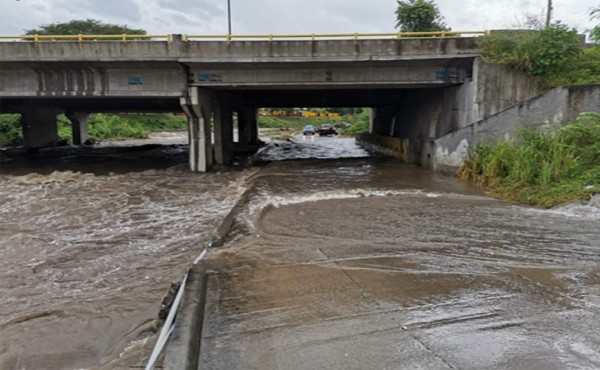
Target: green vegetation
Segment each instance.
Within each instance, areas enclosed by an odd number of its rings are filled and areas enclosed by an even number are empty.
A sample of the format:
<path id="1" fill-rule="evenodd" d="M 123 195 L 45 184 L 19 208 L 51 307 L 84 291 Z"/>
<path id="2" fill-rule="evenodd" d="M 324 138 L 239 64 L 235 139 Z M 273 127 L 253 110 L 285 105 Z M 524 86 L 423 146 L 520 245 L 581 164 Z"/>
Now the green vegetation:
<path id="1" fill-rule="evenodd" d="M 473 180 L 496 196 L 538 206 L 547 207 L 578 199 L 588 199 L 592 193 L 600 191 L 600 113 L 582 113 L 573 124 L 550 130 L 525 130 L 520 132 L 516 140 L 476 146 L 462 165 L 458 172 L 459 177 L 466 180 Z"/>
<path id="2" fill-rule="evenodd" d="M 20 124 L 20 119 L 21 119 L 19 114 L 0 114 L 0 146 L 10 146 L 17 145 L 21 143 L 23 139 L 22 134 L 22 130 Z"/>
<path id="3" fill-rule="evenodd" d="M 301 129 L 305 123 L 304 122 L 305 118 L 297 117 L 280 117 L 264 116 L 260 116 L 258 122 L 259 127 L 264 128 L 268 128 L 279 129 L 283 128 L 296 129 Z M 307 124 L 311 123 L 306 123 Z"/>
<path id="4" fill-rule="evenodd" d="M 344 128 L 341 130 L 341 134 L 347 136 L 353 136 L 358 133 L 365 133 L 369 131 L 370 121 L 370 113 L 371 115 L 370 109 L 365 109 L 359 114 L 348 117 L 347 122 L 351 123 L 351 127 Z"/>
<path id="5" fill-rule="evenodd" d="M 107 24 L 97 20 L 91 19 L 87 19 L 85 20 L 72 20 L 68 22 L 47 24 L 35 29 L 26 30 L 26 35 L 76 35 L 80 34 L 85 35 L 120 35 L 124 34 L 137 35 L 145 35 L 147 31 L 140 29 L 134 29 L 130 28 L 125 25 L 119 25 Z"/>
<path id="6" fill-rule="evenodd" d="M 121 114 L 117 115 L 105 114 L 94 114 L 90 119 L 88 127 L 89 138 L 92 140 L 105 139 L 142 139 L 147 138 L 149 133 L 153 131 L 182 130 L 187 128 L 187 120 L 185 116 L 168 114 Z M 16 114 L 0 114 L 0 146 L 14 146 L 21 145 L 23 139 L 20 124 L 20 115 Z M 62 114 L 58 116 L 58 130 L 59 138 L 68 142 L 72 141 L 71 122 Z"/>
<path id="7" fill-rule="evenodd" d="M 595 47 L 583 49 L 582 52 L 572 59 L 568 65 L 564 66 L 564 69 L 554 74 L 545 77 L 545 83 L 548 87 L 552 87 L 564 85 L 577 85 L 596 84 L 600 83 L 600 45 Z"/>
<path id="8" fill-rule="evenodd" d="M 494 32 L 482 38 L 481 42 L 482 58 L 485 63 L 505 65 L 524 72 L 533 77 L 537 78 L 542 86 L 548 88 L 563 85 L 571 85 L 600 83 L 600 45 L 585 49 L 581 49 L 581 41 L 577 31 L 558 22 L 546 29 L 538 30 Z"/>
<path id="9" fill-rule="evenodd" d="M 438 8 L 433 1 L 421 0 L 398 0 L 397 2 L 398 6 L 395 12 L 397 19 L 396 27 L 402 32 L 424 32 L 449 31 L 450 29 L 444 22 L 444 18 L 441 16 Z"/>
<path id="10" fill-rule="evenodd" d="M 334 125 L 338 124 L 349 123 L 350 127 L 345 127 L 338 131 L 344 136 L 353 136 L 357 133 L 368 132 L 370 120 L 370 109 L 361 109 L 361 113 L 352 115 L 349 114 L 342 117 L 281 117 L 263 116 L 259 117 L 259 127 L 264 128 L 270 128 L 275 129 L 268 134 L 275 139 L 283 139 L 288 138 L 293 131 L 299 131 L 306 125 L 312 125 L 316 128 L 322 124 L 330 124 Z M 281 132 L 281 129 L 288 129 L 291 131 L 285 131 Z"/>

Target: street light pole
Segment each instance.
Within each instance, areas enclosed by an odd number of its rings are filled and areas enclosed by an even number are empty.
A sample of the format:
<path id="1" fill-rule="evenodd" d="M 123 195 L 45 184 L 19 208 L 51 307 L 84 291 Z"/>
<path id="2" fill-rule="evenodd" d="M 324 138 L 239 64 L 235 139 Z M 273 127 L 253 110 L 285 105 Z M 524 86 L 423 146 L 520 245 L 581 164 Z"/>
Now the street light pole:
<path id="1" fill-rule="evenodd" d="M 552 8 L 552 0 L 548 0 L 547 10 L 546 17 L 546 28 L 548 28 L 550 27 Z"/>
<path id="2" fill-rule="evenodd" d="M 231 36 L 231 0 L 227 0 L 227 5 L 228 23 L 228 35 Z"/>

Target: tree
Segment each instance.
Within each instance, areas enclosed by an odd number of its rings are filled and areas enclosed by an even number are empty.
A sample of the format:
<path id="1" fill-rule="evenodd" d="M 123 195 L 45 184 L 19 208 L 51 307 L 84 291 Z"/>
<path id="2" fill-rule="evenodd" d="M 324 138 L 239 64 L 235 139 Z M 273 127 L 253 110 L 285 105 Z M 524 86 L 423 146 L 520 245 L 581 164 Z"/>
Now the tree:
<path id="1" fill-rule="evenodd" d="M 593 8 L 590 12 L 591 19 L 596 19 L 600 18 L 600 6 L 596 8 Z"/>
<path id="2" fill-rule="evenodd" d="M 404 0 L 406 1 L 397 0 L 398 6 L 395 12 L 397 17 L 396 28 L 399 28 L 401 32 L 424 32 L 447 31 L 451 29 L 444 23 L 444 19 L 440 14 L 439 10 L 432 0 Z"/>
<path id="3" fill-rule="evenodd" d="M 41 26 L 37 29 L 26 30 L 26 35 L 76 35 L 80 34 L 85 35 L 105 35 L 122 34 L 145 35 L 147 31 L 140 29 L 133 29 L 123 25 L 117 25 L 107 24 L 97 20 L 91 19 L 84 20 L 73 20 L 68 22 L 47 24 Z"/>
<path id="4" fill-rule="evenodd" d="M 555 22 L 554 24 L 539 33 L 539 37 L 534 43 L 535 49 L 532 50 L 532 61 L 530 74 L 536 76 L 546 76 L 557 73 L 567 68 L 574 57 L 581 53 L 580 40 L 577 30 L 569 27 L 559 22 Z"/>

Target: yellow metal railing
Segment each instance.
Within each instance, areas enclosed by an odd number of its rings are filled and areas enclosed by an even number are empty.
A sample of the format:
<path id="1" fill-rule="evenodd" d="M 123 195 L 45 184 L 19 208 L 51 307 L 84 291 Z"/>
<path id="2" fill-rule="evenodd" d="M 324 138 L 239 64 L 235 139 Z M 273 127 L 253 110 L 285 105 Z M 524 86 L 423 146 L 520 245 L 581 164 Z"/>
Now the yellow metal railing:
<path id="1" fill-rule="evenodd" d="M 243 35 L 190 35 L 186 34 L 182 35 L 182 41 L 220 40 L 224 41 L 245 40 L 266 40 L 270 41 L 279 40 L 315 40 L 338 39 L 352 39 L 356 40 L 363 39 L 386 38 L 386 39 L 417 38 L 438 38 L 472 36 L 481 36 L 489 34 L 489 31 L 443 31 L 439 32 L 408 32 L 386 33 L 350 33 L 328 34 L 265 34 Z M 6 40 L 21 41 L 28 40 L 36 42 L 59 41 L 75 41 L 79 42 L 92 41 L 137 41 L 142 40 L 163 41 L 172 42 L 172 35 L 130 35 L 126 34 L 118 35 L 83 35 L 32 35 L 10 36 L 0 36 L 0 40 Z"/>
<path id="2" fill-rule="evenodd" d="M 278 34 L 280 35 L 270 34 L 238 35 L 183 35 L 183 41 L 198 40 L 223 40 L 227 41 L 240 40 L 266 40 L 271 41 L 275 40 L 296 39 L 314 40 L 321 39 L 353 39 L 392 38 L 437 38 L 469 36 L 481 36 L 489 34 L 489 31 L 444 31 L 440 32 L 408 32 L 386 33 L 351 33 L 329 34 Z"/>
<path id="3" fill-rule="evenodd" d="M 0 36 L 0 40 L 12 40 L 16 41 L 29 40 L 36 42 L 57 41 L 76 41 L 80 42 L 89 41 L 121 41 L 144 40 L 162 40 L 170 42 L 171 40 L 171 35 L 130 35 L 126 34 L 118 35 L 80 35 L 33 35 L 11 36 Z"/>

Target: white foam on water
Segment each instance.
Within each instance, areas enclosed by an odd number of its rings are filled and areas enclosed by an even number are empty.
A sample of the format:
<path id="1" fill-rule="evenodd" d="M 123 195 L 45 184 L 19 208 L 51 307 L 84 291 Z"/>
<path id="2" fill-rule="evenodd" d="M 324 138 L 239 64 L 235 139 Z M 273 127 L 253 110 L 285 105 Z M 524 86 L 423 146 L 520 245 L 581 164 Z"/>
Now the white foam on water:
<path id="1" fill-rule="evenodd" d="M 595 219 L 600 220 L 600 208 L 593 206 L 588 203 L 569 203 L 571 204 L 564 205 L 549 209 L 528 209 L 529 212 L 539 213 L 543 214 L 567 217 L 568 218 Z"/>
<path id="2" fill-rule="evenodd" d="M 269 206 L 276 207 L 311 202 L 315 202 L 325 200 L 348 199 L 366 197 L 377 197 L 407 195 L 413 195 L 438 196 L 437 194 L 431 193 L 424 193 L 419 190 L 382 190 L 360 189 L 352 189 L 340 191 L 325 191 L 308 194 L 288 195 L 278 195 L 264 194 L 251 203 L 250 208 L 250 213 L 254 214 Z"/>

